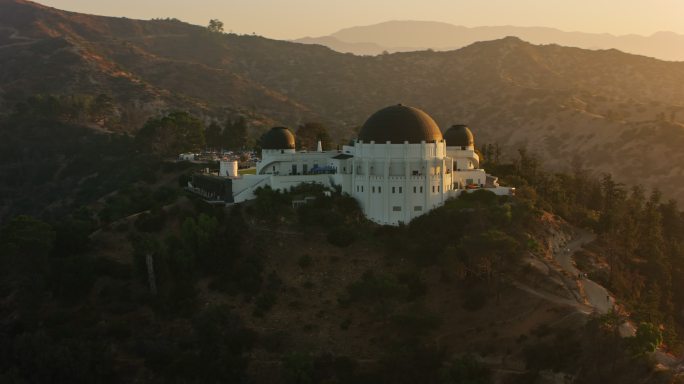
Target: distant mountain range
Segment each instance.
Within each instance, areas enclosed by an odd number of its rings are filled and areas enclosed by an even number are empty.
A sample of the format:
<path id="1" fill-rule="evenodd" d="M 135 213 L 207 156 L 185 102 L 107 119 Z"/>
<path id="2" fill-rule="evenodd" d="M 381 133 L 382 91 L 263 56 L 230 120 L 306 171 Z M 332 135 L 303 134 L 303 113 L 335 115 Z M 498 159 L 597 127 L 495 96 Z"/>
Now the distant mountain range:
<path id="1" fill-rule="evenodd" d="M 321 46 L 273 40 L 255 36 L 209 33 L 206 28 L 172 20 L 136 20 L 85 15 L 57 10 L 23 0 L 0 0 L 0 114 L 36 93 L 110 95 L 114 100 L 118 124 L 106 128 L 115 131 L 136 131 L 148 117 L 173 109 L 189 110 L 209 120 L 238 114 L 247 117 L 253 138 L 273 124 L 297 125 L 307 121 L 321 121 L 329 126 L 333 137 L 340 142 L 350 139 L 371 113 L 387 105 L 402 103 L 422 108 L 434 117 L 443 129 L 454 123 L 469 123 L 476 136 L 476 144 L 500 143 L 510 155 L 522 146 L 539 155 L 551 166 L 560 169 L 579 163 L 596 172 L 612 172 L 620 181 L 657 187 L 684 203 L 684 63 L 668 62 L 612 50 L 598 51 L 552 45 L 534 45 L 513 37 L 476 43 L 454 51 L 398 53 L 368 57 L 339 53 Z M 405 43 L 416 44 L 418 37 Z"/>
<path id="2" fill-rule="evenodd" d="M 684 61 L 684 35 L 668 32 L 658 32 L 650 36 L 601 34 L 563 31 L 554 28 L 505 26 L 465 27 L 440 22 L 422 21 L 389 21 L 373 25 L 345 28 L 328 36 L 303 38 L 294 41 L 309 44 L 320 44 L 342 53 L 353 53 L 359 55 L 375 55 L 385 52 L 396 52 L 417 51 L 430 49 L 439 50 L 454 50 L 476 42 L 500 39 L 511 35 L 534 44 L 552 44 L 589 49 L 617 49 L 625 52 L 673 61 Z"/>

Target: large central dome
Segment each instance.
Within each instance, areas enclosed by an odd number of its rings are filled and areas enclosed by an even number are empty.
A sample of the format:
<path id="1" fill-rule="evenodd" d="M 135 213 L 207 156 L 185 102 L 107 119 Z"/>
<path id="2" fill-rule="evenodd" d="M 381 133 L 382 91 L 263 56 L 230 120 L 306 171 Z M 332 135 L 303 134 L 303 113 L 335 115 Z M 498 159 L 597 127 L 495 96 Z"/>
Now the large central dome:
<path id="1" fill-rule="evenodd" d="M 383 144 L 389 141 L 394 144 L 404 143 L 407 140 L 409 143 L 434 142 L 443 140 L 442 134 L 438 126 L 432 118 L 426 113 L 419 109 L 399 104 L 399 105 L 390 106 L 382 109 L 370 116 L 361 129 L 358 139 L 366 143 L 373 141 L 377 144 Z"/>

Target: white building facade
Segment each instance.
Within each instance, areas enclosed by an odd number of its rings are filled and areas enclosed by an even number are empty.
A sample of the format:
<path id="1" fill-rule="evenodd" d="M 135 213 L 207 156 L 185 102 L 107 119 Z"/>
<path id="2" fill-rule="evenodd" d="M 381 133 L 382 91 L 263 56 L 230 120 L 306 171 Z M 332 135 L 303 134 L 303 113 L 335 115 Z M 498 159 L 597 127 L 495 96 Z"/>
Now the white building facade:
<path id="1" fill-rule="evenodd" d="M 319 148 L 314 152 L 296 152 L 294 134 L 286 128 L 280 127 L 273 128 L 262 137 L 262 159 L 257 164 L 256 174 L 233 178 L 233 200 L 237 203 L 254 198 L 253 192 L 260 187 L 269 186 L 274 189 L 285 190 L 302 183 L 317 183 L 330 187 L 336 187 L 357 200 L 368 219 L 380 224 L 395 225 L 409 222 L 416 217 L 442 205 L 448 198 L 457 196 L 463 192 L 479 189 L 486 189 L 500 195 L 513 195 L 514 189 L 499 186 L 495 178 L 479 168 L 479 158 L 475 151 L 472 133 L 465 125 L 452 126 L 444 135 L 431 117 L 419 109 L 401 105 L 396 105 L 382 109 L 371 116 L 363 126 L 357 139 L 340 150 L 323 151 Z"/>

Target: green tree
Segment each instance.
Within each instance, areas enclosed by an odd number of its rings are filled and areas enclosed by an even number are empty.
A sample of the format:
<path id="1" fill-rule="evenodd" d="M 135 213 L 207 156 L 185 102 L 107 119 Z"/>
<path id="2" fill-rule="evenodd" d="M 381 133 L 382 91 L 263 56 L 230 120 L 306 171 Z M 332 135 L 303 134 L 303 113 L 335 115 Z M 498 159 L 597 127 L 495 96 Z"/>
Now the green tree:
<path id="1" fill-rule="evenodd" d="M 661 332 L 656 325 L 652 324 L 653 323 L 642 322 L 637 329 L 636 335 L 630 339 L 633 352 L 638 355 L 655 352 L 657 348 L 663 343 L 663 337 Z"/>
<path id="2" fill-rule="evenodd" d="M 224 26 L 223 22 L 217 19 L 211 19 L 207 27 L 208 30 L 213 33 L 223 33 L 224 31 Z"/>
<path id="3" fill-rule="evenodd" d="M 471 355 L 466 355 L 461 358 L 457 359 L 444 367 L 442 370 L 441 383 L 446 384 L 488 384 L 493 382 L 490 369 Z"/>
<path id="4" fill-rule="evenodd" d="M 96 122 L 104 126 L 107 122 L 107 119 L 111 117 L 115 110 L 112 98 L 105 94 L 100 94 L 95 98 L 90 107 L 90 117 Z"/>
<path id="5" fill-rule="evenodd" d="M 16 107 L 16 115 L 26 118 L 35 119 L 58 120 L 62 117 L 62 107 L 59 98 L 53 95 L 36 95 L 28 98 L 25 102 L 19 103 Z"/>
<path id="6" fill-rule="evenodd" d="M 213 122 L 207 127 L 205 135 L 206 141 L 206 145 L 211 148 L 217 149 L 222 147 L 222 127 L 215 122 Z"/>
<path id="7" fill-rule="evenodd" d="M 240 149 L 246 146 L 248 137 L 247 132 L 248 128 L 246 119 L 241 116 L 234 120 L 228 119 L 222 132 L 222 138 L 221 142 L 223 147 L 234 149 Z"/>
<path id="8" fill-rule="evenodd" d="M 183 247 L 185 252 L 190 258 L 194 260 L 206 271 L 212 273 L 216 273 L 225 270 L 231 260 L 235 256 L 229 251 L 234 250 L 230 243 L 229 237 L 231 234 L 223 232 L 218 220 L 214 217 L 204 214 L 200 214 L 197 219 L 191 218 L 187 218 L 184 222 L 181 229 L 181 235 Z"/>
<path id="9" fill-rule="evenodd" d="M 160 118 L 150 119 L 137 134 L 136 139 L 143 145 L 156 154 L 164 156 L 174 156 L 186 151 L 197 150 L 205 145 L 204 128 L 203 123 L 196 117 L 186 112 L 173 112 L 168 115 Z"/>
<path id="10" fill-rule="evenodd" d="M 46 278 L 50 270 L 48 257 L 53 248 L 56 235 L 52 227 L 48 224 L 28 216 L 17 216 L 0 230 L 0 276 L 5 290 L 15 291 L 15 301 L 18 305 L 20 315 L 39 322 L 40 312 L 40 305 L 44 295 Z"/>
<path id="11" fill-rule="evenodd" d="M 623 184 L 615 182 L 610 174 L 605 174 L 601 180 L 601 184 L 603 200 L 601 209 L 602 213 L 599 222 L 599 230 L 604 233 L 613 233 L 617 230 L 621 217 L 621 212 L 620 208 L 626 196 Z"/>
<path id="12" fill-rule="evenodd" d="M 540 173 L 540 168 L 541 168 L 539 159 L 533 154 L 530 154 L 526 148 L 522 148 L 518 150 L 519 158 L 514 162 L 518 175 L 524 178 L 529 183 L 533 185 L 538 184 L 538 177 Z"/>
<path id="13" fill-rule="evenodd" d="M 44 271 L 47 267 L 47 258 L 53 248 L 56 236 L 54 229 L 48 224 L 28 216 L 17 216 L 0 230 L 0 247 L 2 258 L 3 269 L 8 270 L 15 270 L 21 273 L 28 270 L 39 271 Z"/>
<path id="14" fill-rule="evenodd" d="M 212 306 L 203 311 L 193 319 L 193 328 L 199 346 L 200 368 L 192 374 L 202 376 L 204 382 L 247 382 L 247 368 L 249 361 L 247 354 L 252 348 L 255 341 L 255 333 L 246 327 L 241 318 L 226 306 Z"/>
<path id="15" fill-rule="evenodd" d="M 317 147 L 317 142 L 321 141 L 324 149 L 331 149 L 331 138 L 326 127 L 322 123 L 309 122 L 299 127 L 296 133 L 296 142 L 299 149 L 315 150 Z"/>
<path id="16" fill-rule="evenodd" d="M 314 360 L 310 355 L 296 352 L 292 352 L 283 357 L 283 370 L 284 382 L 288 384 L 307 384 L 314 383 Z"/>

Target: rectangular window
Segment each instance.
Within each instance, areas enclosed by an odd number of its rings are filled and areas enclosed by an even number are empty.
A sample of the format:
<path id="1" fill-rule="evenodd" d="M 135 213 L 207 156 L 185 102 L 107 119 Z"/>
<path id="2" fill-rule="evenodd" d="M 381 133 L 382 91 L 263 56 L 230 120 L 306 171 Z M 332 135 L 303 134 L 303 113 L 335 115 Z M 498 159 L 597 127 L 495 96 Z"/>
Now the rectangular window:
<path id="1" fill-rule="evenodd" d="M 381 187 L 378 187 L 378 193 L 381 193 L 382 191 Z"/>
<path id="2" fill-rule="evenodd" d="M 395 191 L 395 187 L 392 187 L 392 192 L 394 195 Z"/>
<path id="3" fill-rule="evenodd" d="M 433 184 L 432 189 L 432 193 L 435 193 L 435 187 Z"/>
<path id="4" fill-rule="evenodd" d="M 393 206 L 393 211 L 398 212 L 402 210 L 401 207 L 402 206 Z"/>
<path id="5" fill-rule="evenodd" d="M 361 186 L 361 192 L 364 192 L 364 186 Z"/>
<path id="6" fill-rule="evenodd" d="M 415 206 L 414 208 L 414 212 L 415 211 L 417 212 L 422 211 L 422 206 Z"/>
<path id="7" fill-rule="evenodd" d="M 303 164 L 302 169 L 303 170 L 302 173 L 305 174 L 307 173 L 308 169 L 308 164 Z"/>
<path id="8" fill-rule="evenodd" d="M 417 193 L 417 187 L 414 186 L 413 189 L 413 193 Z"/>
<path id="9" fill-rule="evenodd" d="M 438 192 L 441 192 L 441 186 L 438 186 L 437 189 Z"/>
<path id="10" fill-rule="evenodd" d="M 402 187 L 399 187 L 399 192 L 401 195 L 402 191 Z"/>
<path id="11" fill-rule="evenodd" d="M 421 186 L 420 189 L 420 193 L 423 193 L 423 186 Z"/>
<path id="12" fill-rule="evenodd" d="M 372 193 L 375 193 L 375 188 L 373 185 L 372 189 Z"/>
<path id="13" fill-rule="evenodd" d="M 292 166 L 292 174 L 295 175 L 296 175 L 297 171 L 297 166 L 298 165 L 294 164 Z"/>

